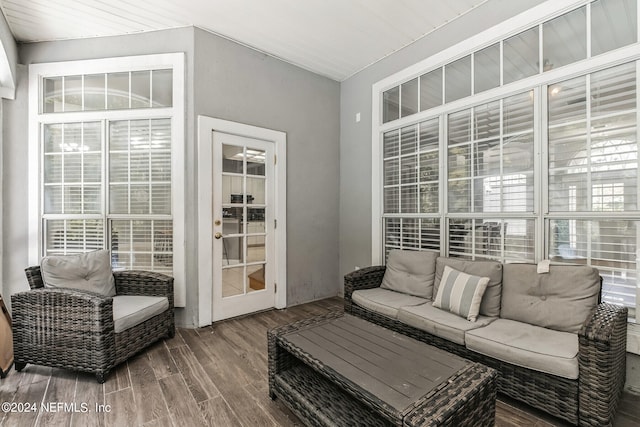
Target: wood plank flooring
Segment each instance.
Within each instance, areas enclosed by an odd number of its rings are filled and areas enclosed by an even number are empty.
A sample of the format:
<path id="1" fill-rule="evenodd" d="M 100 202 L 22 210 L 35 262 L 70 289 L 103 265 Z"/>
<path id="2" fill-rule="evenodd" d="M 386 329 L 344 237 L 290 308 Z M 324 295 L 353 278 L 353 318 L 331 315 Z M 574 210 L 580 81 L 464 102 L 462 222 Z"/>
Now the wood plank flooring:
<path id="1" fill-rule="evenodd" d="M 160 342 L 115 369 L 104 384 L 98 384 L 93 375 L 33 365 L 29 365 L 19 374 L 12 369 L 5 379 L 0 380 L 0 403 L 8 402 L 21 412 L 0 411 L 0 426 L 97 426 L 147 426 L 170 427 L 195 426 L 300 426 L 297 418 L 279 402 L 268 398 L 266 332 L 269 328 L 342 307 L 342 299 L 332 298 L 279 311 L 274 310 L 218 323 L 212 326 L 198 329 L 179 329 L 173 339 Z M 500 427 L 533 426 L 564 426 L 559 421 L 515 402 L 503 396 L 498 396 L 496 425 Z M 625 393 L 614 425 L 619 427 L 640 426 L 640 396 Z"/>

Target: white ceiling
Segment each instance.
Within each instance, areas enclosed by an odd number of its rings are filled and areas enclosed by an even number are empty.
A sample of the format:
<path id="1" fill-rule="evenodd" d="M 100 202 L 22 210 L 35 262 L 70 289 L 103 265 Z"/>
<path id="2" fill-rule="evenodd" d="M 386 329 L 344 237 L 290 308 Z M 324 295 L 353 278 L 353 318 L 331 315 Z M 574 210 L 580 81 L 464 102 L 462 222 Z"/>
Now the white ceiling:
<path id="1" fill-rule="evenodd" d="M 484 3 L 490 0 L 0 0 L 0 5 L 16 40 L 22 42 L 45 41 L 125 34 L 194 25 L 254 48 L 319 74 L 341 81 Z"/>

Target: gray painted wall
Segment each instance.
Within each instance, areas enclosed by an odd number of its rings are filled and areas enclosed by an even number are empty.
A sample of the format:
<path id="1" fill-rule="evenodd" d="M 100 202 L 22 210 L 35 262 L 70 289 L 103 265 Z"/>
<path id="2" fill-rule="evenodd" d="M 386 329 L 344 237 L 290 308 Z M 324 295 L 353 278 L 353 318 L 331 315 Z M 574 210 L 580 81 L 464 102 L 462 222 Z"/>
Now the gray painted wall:
<path id="1" fill-rule="evenodd" d="M 15 101 L 4 100 L 3 134 L 5 143 L 3 152 L 4 180 L 3 211 L 5 215 L 2 238 L 5 249 L 3 283 L 2 293 L 7 299 L 11 294 L 28 288 L 23 271 L 28 261 L 27 234 L 27 182 L 28 64 L 122 56 L 178 52 L 186 53 L 186 88 L 185 155 L 187 172 L 185 185 L 186 215 L 186 259 L 187 307 L 176 311 L 176 322 L 183 327 L 196 325 L 198 303 L 197 228 L 197 115 L 201 114 L 284 131 L 288 136 L 288 304 L 292 305 L 336 295 L 338 291 L 339 122 L 340 88 L 337 82 L 322 77 L 198 29 L 185 28 L 124 36 L 27 44 L 19 46 L 18 87 Z"/>
<path id="2" fill-rule="evenodd" d="M 337 295 L 339 290 L 338 260 L 339 190 L 339 132 L 340 84 L 332 80 L 316 75 L 257 51 L 246 48 L 197 28 L 195 34 L 195 115 L 203 115 L 287 132 L 287 304 L 293 305 Z"/>

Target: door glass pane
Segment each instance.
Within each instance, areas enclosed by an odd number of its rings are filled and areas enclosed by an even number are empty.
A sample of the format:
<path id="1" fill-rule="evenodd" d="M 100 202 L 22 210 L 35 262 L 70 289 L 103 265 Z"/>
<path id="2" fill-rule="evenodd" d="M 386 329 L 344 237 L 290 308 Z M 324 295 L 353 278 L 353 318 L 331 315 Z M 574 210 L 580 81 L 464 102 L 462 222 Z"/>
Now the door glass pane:
<path id="1" fill-rule="evenodd" d="M 247 239 L 247 262 L 249 263 L 262 261 L 266 261 L 265 246 L 265 236 L 248 236 Z M 249 226 L 249 232 L 251 232 L 251 223 Z"/>
<path id="2" fill-rule="evenodd" d="M 586 38 L 586 6 L 560 16 L 543 24 L 543 71 L 548 71 L 586 58 L 587 53 Z"/>
<path id="3" fill-rule="evenodd" d="M 244 263 L 244 255 L 243 251 L 244 237 L 230 237 L 224 236 L 222 240 L 223 250 L 222 256 L 223 260 L 222 266 L 236 265 Z"/>
<path id="4" fill-rule="evenodd" d="M 637 9 L 636 0 L 599 0 L 591 3 L 591 48 L 593 56 L 624 46 L 635 43 L 637 39 Z"/>
<path id="5" fill-rule="evenodd" d="M 418 78 L 416 78 L 407 82 L 406 82 L 401 85 L 401 117 L 405 117 L 414 114 L 418 112 Z"/>
<path id="6" fill-rule="evenodd" d="M 243 163 L 244 155 L 243 148 L 235 146 L 223 144 L 222 148 L 223 160 L 223 172 L 228 173 L 235 173 L 242 174 L 244 169 L 243 168 Z"/>
<path id="7" fill-rule="evenodd" d="M 474 53 L 474 93 L 479 93 L 500 86 L 500 44 L 497 43 Z"/>
<path id="8" fill-rule="evenodd" d="M 247 174 L 250 175 L 265 176 L 265 152 L 262 150 L 250 148 L 246 148 L 246 152 L 245 154 L 247 162 Z"/>
<path id="9" fill-rule="evenodd" d="M 223 194 L 222 199 L 222 203 L 226 204 L 233 203 L 243 203 L 243 178 L 236 176 L 223 175 L 222 180 L 222 188 Z"/>
<path id="10" fill-rule="evenodd" d="M 420 110 L 424 111 L 437 106 L 442 105 L 443 101 L 442 91 L 443 93 L 442 76 L 442 68 L 439 68 L 420 76 Z"/>
<path id="11" fill-rule="evenodd" d="M 246 180 L 247 189 L 246 194 L 246 202 L 249 204 L 265 204 L 265 188 L 266 182 L 264 178 L 257 178 L 247 177 Z"/>
<path id="12" fill-rule="evenodd" d="M 445 67 L 445 96 L 446 102 L 451 102 L 464 97 L 471 95 L 471 56 L 469 55 L 444 66 Z"/>
<path id="13" fill-rule="evenodd" d="M 247 272 L 249 284 L 248 292 L 263 290 L 265 287 L 265 263 L 260 265 L 247 266 Z"/>
<path id="14" fill-rule="evenodd" d="M 539 46 L 538 27 L 534 27 L 510 38 L 505 40 L 503 44 L 503 83 L 507 84 L 539 73 Z"/>
<path id="15" fill-rule="evenodd" d="M 245 267 L 243 265 L 242 267 L 226 268 L 222 269 L 222 296 L 227 297 L 244 294 Z"/>

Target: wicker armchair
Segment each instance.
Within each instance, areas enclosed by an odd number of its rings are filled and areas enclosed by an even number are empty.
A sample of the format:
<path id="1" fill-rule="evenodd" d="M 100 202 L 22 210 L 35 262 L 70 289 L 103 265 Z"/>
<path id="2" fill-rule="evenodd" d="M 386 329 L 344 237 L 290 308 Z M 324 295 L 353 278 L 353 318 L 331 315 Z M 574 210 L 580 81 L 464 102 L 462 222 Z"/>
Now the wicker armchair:
<path id="1" fill-rule="evenodd" d="M 12 307 L 15 369 L 20 372 L 28 363 L 95 373 L 98 383 L 103 383 L 112 368 L 163 337 L 174 337 L 175 331 L 173 293 L 173 278 L 162 274 L 143 271 L 119 271 L 114 274 L 117 295 L 167 296 L 169 304 L 168 310 L 117 334 L 114 330 L 113 309 L 113 298 L 90 292 L 60 288 L 44 288 L 39 265 L 25 270 L 31 290 L 11 295 Z"/>

